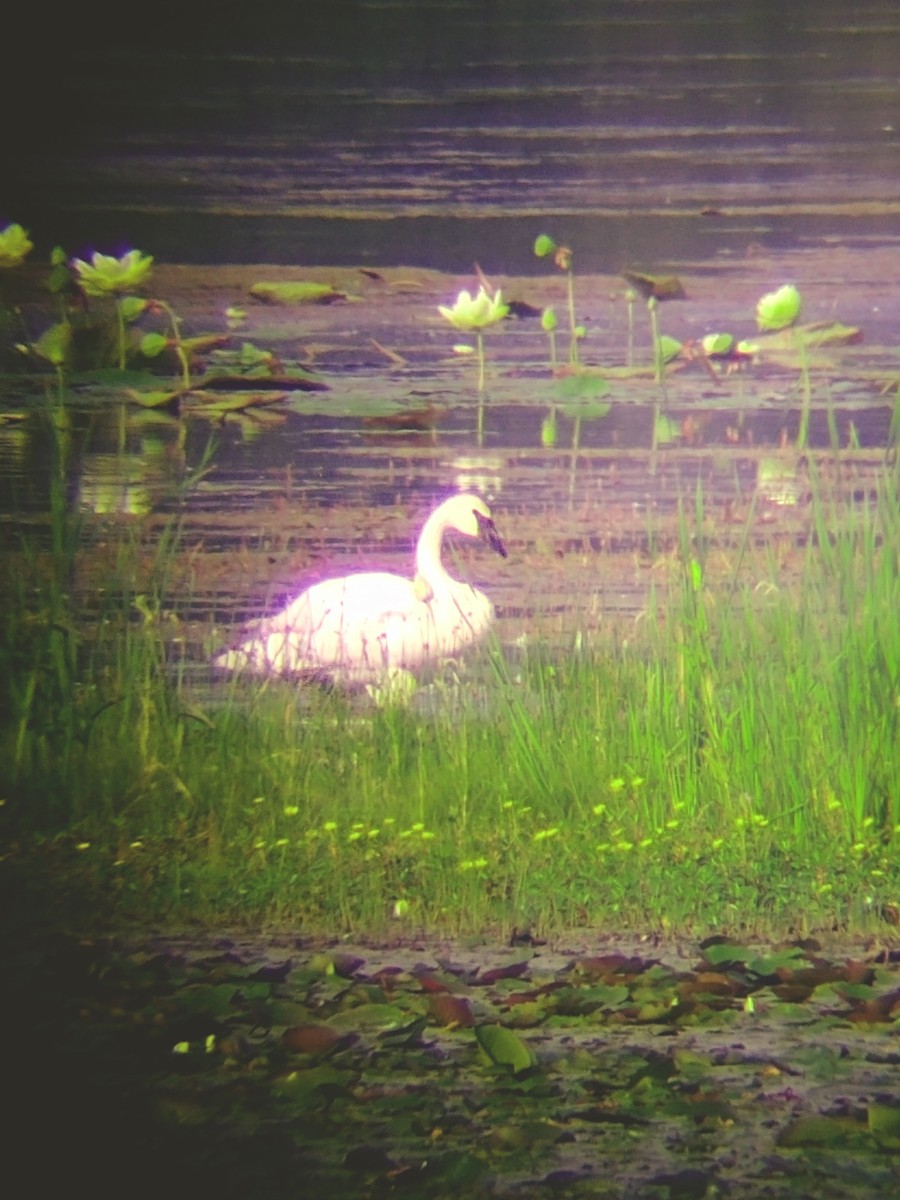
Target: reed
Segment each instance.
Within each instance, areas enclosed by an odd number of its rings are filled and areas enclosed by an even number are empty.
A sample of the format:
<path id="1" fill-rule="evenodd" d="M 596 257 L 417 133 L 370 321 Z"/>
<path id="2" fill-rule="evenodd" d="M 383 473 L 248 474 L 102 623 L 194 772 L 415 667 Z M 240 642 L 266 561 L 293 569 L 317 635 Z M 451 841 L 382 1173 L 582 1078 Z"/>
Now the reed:
<path id="1" fill-rule="evenodd" d="M 608 928 L 773 931 L 871 927 L 898 902 L 900 633 L 900 508 L 888 465 L 880 489 L 861 502 L 840 500 L 813 472 L 812 530 L 795 587 L 782 582 L 777 554 L 754 543 L 752 519 L 727 554 L 712 536 L 701 490 L 682 507 L 678 545 L 667 558 L 668 583 L 651 596 L 639 622 L 586 631 L 568 654 L 538 646 L 514 659 L 495 644 L 462 687 L 449 674 L 420 701 L 374 708 L 332 692 L 302 694 L 287 684 L 228 683 L 198 706 L 186 677 L 169 663 L 164 624 L 168 564 L 177 553 L 177 526 L 161 545 L 151 596 L 140 599 L 123 582 L 88 628 L 79 619 L 70 574 L 83 534 L 58 497 L 46 552 L 24 539 L 0 637 L 4 726 L 0 735 L 0 817 L 7 855 L 22 860 L 48 888 L 67 887 L 85 922 L 280 926 L 306 932 L 381 934 L 387 927 L 465 934 L 590 924 Z"/>

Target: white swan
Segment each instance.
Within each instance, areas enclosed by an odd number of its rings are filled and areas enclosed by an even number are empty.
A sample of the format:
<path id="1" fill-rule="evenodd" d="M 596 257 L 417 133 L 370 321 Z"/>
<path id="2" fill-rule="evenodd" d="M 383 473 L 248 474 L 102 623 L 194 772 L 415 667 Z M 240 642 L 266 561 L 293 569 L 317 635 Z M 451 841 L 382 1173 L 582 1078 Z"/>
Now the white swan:
<path id="1" fill-rule="evenodd" d="M 261 622 L 248 639 L 215 655 L 214 666 L 277 675 L 317 675 L 345 683 L 376 682 L 395 669 L 409 670 L 459 652 L 485 634 L 493 619 L 494 607 L 486 595 L 472 586 L 450 577 L 441 560 L 443 536 L 448 529 L 485 540 L 492 550 L 505 557 L 507 552 L 485 503 L 475 495 L 459 494 L 445 501 L 428 517 L 417 542 L 415 579 L 384 572 L 365 572 L 323 581 L 309 588 L 275 616 Z"/>

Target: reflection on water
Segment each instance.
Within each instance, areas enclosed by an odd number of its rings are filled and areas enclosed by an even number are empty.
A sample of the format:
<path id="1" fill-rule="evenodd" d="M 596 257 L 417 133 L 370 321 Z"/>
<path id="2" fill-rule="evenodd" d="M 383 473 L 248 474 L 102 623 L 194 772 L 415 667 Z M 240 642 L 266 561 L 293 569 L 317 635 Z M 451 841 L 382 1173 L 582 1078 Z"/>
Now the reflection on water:
<path id="1" fill-rule="evenodd" d="M 48 246 L 61 241 L 71 249 L 135 243 L 169 262 L 417 263 L 457 271 L 477 259 L 488 271 L 524 271 L 533 237 L 546 225 L 579 250 L 581 268 L 603 270 L 705 257 L 759 243 L 772 247 L 825 236 L 895 238 L 898 209 L 900 10 L 894 0 L 872 0 L 863 7 L 832 0 L 785 5 L 716 0 L 576 0 L 555 4 L 526 0 L 335 0 L 314 8 L 286 1 L 268 6 L 265 20 L 251 7 L 192 21 L 189 12 L 118 38 L 119 20 L 94 30 L 75 15 L 55 17 L 41 66 L 40 86 L 52 93 L 34 110 L 12 97 L 14 170 L 4 182 L 2 214 L 31 226 Z"/>

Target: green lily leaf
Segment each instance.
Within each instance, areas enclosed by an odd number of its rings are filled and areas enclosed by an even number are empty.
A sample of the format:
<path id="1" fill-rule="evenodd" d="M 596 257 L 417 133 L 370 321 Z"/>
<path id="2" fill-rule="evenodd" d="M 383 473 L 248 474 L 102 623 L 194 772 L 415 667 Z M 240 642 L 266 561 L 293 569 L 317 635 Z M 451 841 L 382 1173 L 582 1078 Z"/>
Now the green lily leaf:
<path id="1" fill-rule="evenodd" d="M 322 1104 L 323 1100 L 343 1095 L 352 1078 L 350 1072 L 338 1069 L 325 1062 L 305 1070 L 293 1071 L 274 1081 L 273 1090 L 281 1099 L 300 1109 L 311 1108 Z"/>
<path id="2" fill-rule="evenodd" d="M 500 1025 L 490 1024 L 476 1026 L 474 1031 L 479 1044 L 491 1062 L 499 1066 L 509 1067 L 515 1074 L 536 1065 L 536 1059 L 532 1050 L 512 1031 Z"/>
<path id="3" fill-rule="evenodd" d="M 131 402 L 145 409 L 177 409 L 182 393 L 178 391 L 141 391 L 129 388 L 125 390 L 125 396 Z"/>
<path id="4" fill-rule="evenodd" d="M 550 394 L 555 410 L 571 419 L 601 419 L 609 413 L 611 405 L 599 399 L 608 393 L 609 387 L 605 379 L 598 374 L 585 371 L 577 371 L 552 381 Z"/>
<path id="5" fill-rule="evenodd" d="M 287 392 L 259 392 L 247 391 L 222 394 L 196 390 L 192 390 L 189 394 L 192 401 L 197 402 L 191 411 L 204 415 L 234 413 L 253 408 L 265 408 L 287 400 Z"/>
<path id="6" fill-rule="evenodd" d="M 797 1119 L 780 1134 L 777 1140 L 778 1146 L 791 1148 L 824 1146 L 831 1150 L 859 1150 L 871 1147 L 870 1135 L 865 1126 L 852 1118 L 840 1116 L 805 1116 Z"/>
<path id="7" fill-rule="evenodd" d="M 183 349 L 189 356 L 206 352 L 208 350 L 228 345 L 231 340 L 230 334 L 207 334 L 182 339 L 181 345 Z"/>
<path id="8" fill-rule="evenodd" d="M 319 303 L 330 303 L 347 299 L 346 295 L 334 289 L 331 285 L 310 281 L 280 282 L 260 282 L 249 287 L 250 295 L 264 303 L 286 305 L 293 305 Z"/>
<path id="9" fill-rule="evenodd" d="M 66 321 L 57 323 L 46 330 L 34 345 L 33 349 L 41 358 L 55 366 L 61 366 L 65 364 L 71 347 L 72 339 L 72 325 Z"/>
<path id="10" fill-rule="evenodd" d="M 900 1150 L 900 1107 L 872 1101 L 868 1106 L 868 1129 L 882 1149 L 894 1151 Z"/>

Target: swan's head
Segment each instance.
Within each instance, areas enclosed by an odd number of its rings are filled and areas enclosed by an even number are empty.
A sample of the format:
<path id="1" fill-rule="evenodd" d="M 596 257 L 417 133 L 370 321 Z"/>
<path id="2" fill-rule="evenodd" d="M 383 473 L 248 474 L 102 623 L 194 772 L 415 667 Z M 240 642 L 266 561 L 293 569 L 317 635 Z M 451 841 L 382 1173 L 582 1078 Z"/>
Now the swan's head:
<path id="1" fill-rule="evenodd" d="M 497 531 L 489 508 L 481 498 L 473 494 L 460 494 L 450 498 L 435 512 L 434 517 L 439 518 L 442 528 L 454 529 L 467 536 L 483 540 L 491 549 L 502 557 L 507 557 L 506 547 Z"/>

